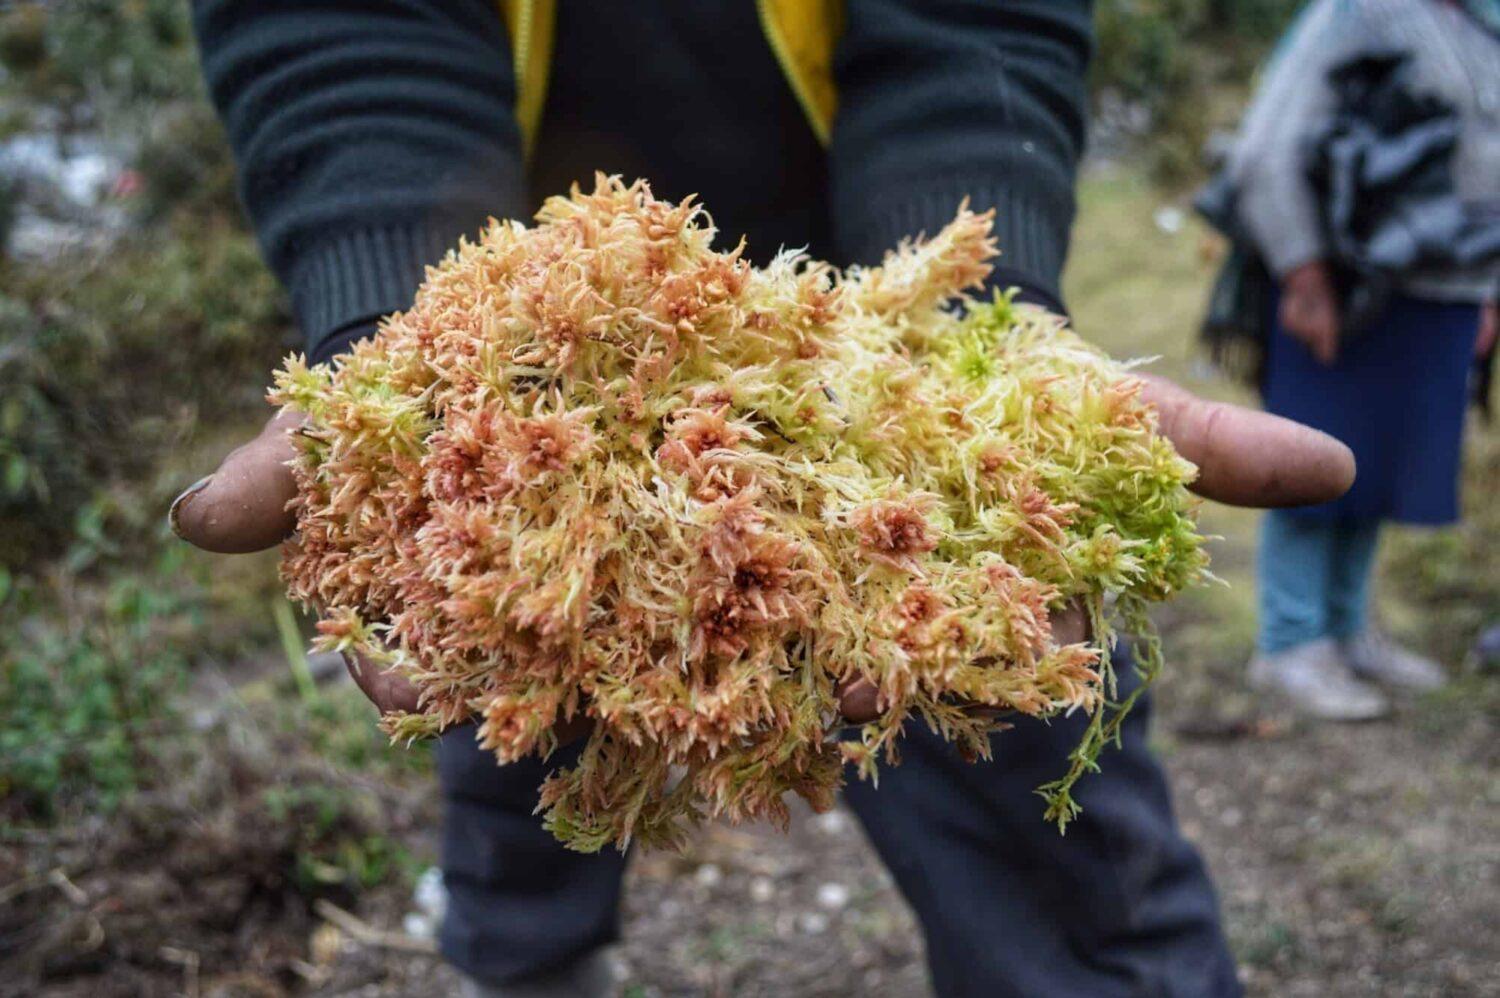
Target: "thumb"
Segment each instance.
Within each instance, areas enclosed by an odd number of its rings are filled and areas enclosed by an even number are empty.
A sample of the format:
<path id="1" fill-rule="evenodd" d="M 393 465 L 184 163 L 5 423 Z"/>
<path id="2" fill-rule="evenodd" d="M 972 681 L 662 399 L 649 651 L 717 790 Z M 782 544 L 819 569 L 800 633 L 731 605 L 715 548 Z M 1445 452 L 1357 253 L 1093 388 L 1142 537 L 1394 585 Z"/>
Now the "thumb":
<path id="1" fill-rule="evenodd" d="M 1157 408 L 1160 429 L 1182 456 L 1198 466 L 1198 477 L 1191 488 L 1206 498 L 1233 505 L 1267 508 L 1313 504 L 1329 501 L 1347 493 L 1356 476 L 1354 455 L 1344 443 L 1322 432 L 1275 415 L 1202 399 L 1168 380 L 1152 375 L 1137 375 L 1143 384 L 1142 397 Z"/>
<path id="2" fill-rule="evenodd" d="M 297 453 L 288 434 L 300 424 L 302 416 L 286 411 L 273 417 L 255 438 L 226 456 L 216 471 L 188 489 L 172 503 L 168 521 L 179 536 L 203 550 L 221 553 L 247 553 L 271 547 L 289 535 L 295 527 L 295 515 L 286 507 L 296 494 L 296 485 L 288 463 Z"/>

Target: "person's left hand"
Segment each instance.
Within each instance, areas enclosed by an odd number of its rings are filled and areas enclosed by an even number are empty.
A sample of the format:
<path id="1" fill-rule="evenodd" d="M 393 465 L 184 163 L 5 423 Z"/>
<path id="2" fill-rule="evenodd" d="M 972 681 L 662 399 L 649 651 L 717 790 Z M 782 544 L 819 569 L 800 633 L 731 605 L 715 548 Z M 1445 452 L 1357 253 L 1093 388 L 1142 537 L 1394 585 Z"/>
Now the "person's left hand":
<path id="1" fill-rule="evenodd" d="M 1279 315 L 1280 322 L 1289 334 L 1304 344 L 1316 360 L 1325 366 L 1332 366 L 1338 357 L 1340 333 L 1339 306 L 1331 272 L 1323 261 L 1310 261 L 1291 270 L 1283 279 Z"/>
<path id="2" fill-rule="evenodd" d="M 1351 450 L 1331 436 L 1281 417 L 1225 403 L 1207 401 L 1163 378 L 1142 375 L 1144 398 L 1157 408 L 1160 430 L 1199 471 L 1192 490 L 1207 498 L 1239 506 L 1276 507 L 1318 503 L 1340 497 L 1353 483 L 1356 468 Z M 294 414 L 282 413 L 272 418 L 255 439 L 230 453 L 215 472 L 180 495 L 170 510 L 171 525 L 180 537 L 207 551 L 225 553 L 250 552 L 272 547 L 295 531 L 295 517 L 289 506 L 297 491 L 288 462 L 296 456 L 289 434 L 300 422 Z M 414 708 L 417 692 L 408 681 L 358 662 L 350 662 L 350 674 L 381 711 Z M 874 694 L 853 683 L 842 691 L 842 710 L 852 722 L 870 718 L 875 706 Z M 1059 621 L 1059 641 L 1068 636 L 1062 628 L 1076 627 L 1077 641 L 1085 637 L 1081 613 L 1073 622 Z"/>
<path id="3" fill-rule="evenodd" d="M 1191 488 L 1199 495 L 1234 506 L 1277 507 L 1313 504 L 1339 497 L 1352 485 L 1355 475 L 1355 460 L 1349 448 L 1329 435 L 1278 416 L 1230 404 L 1206 401 L 1162 377 L 1138 374 L 1144 384 L 1143 397 L 1157 409 L 1160 431 L 1172 441 L 1180 454 L 1197 465 L 1200 473 Z M 850 723 L 865 723 L 880 715 L 879 691 L 863 678 L 847 682 L 840 690 L 841 712 Z M 1088 616 L 1076 603 L 1052 615 L 1052 640 L 1060 646 L 1089 639 Z"/>
<path id="4" fill-rule="evenodd" d="M 420 690 L 400 673 L 387 670 L 357 652 L 345 652 L 342 656 L 351 677 L 361 691 L 382 715 L 393 712 L 406 713 L 416 712 L 420 706 Z"/>
<path id="5" fill-rule="evenodd" d="M 1494 350 L 1497 339 L 1500 335 L 1500 304 L 1493 300 L 1483 304 L 1481 308 L 1479 329 L 1475 345 L 1475 356 L 1481 359 L 1485 358 Z"/>

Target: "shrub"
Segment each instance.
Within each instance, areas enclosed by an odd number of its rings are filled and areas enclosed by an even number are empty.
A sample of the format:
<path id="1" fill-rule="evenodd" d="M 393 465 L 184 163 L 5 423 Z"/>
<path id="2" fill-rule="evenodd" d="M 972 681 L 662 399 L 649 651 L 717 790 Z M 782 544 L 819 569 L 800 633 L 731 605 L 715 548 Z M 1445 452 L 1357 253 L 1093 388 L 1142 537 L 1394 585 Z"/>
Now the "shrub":
<path id="1" fill-rule="evenodd" d="M 1241 87 L 1300 5 L 1299 0 L 1102 0 L 1095 6 L 1096 43 L 1092 80 L 1097 102 L 1107 96 L 1143 111 L 1140 139 L 1158 179 L 1172 185 L 1192 178 L 1200 172 L 1201 149 L 1210 129 L 1232 124 L 1210 99 L 1216 90 Z M 1231 114 L 1238 102 L 1229 103 Z"/>
<path id="2" fill-rule="evenodd" d="M 176 736 L 181 720 L 175 706 L 186 679 L 187 662 L 180 646 L 192 619 L 180 593 L 122 574 L 104 590 L 80 589 L 66 605 L 42 606 L 42 601 L 59 594 L 22 579 L 0 604 L 0 810 L 13 818 L 46 819 L 74 809 L 112 809 L 127 794 L 156 777 L 157 748 Z M 167 552 L 161 570 L 168 577 L 180 566 L 183 552 Z"/>
<path id="3" fill-rule="evenodd" d="M 237 229 L 211 225 L 160 246 L 134 237 L 103 258 L 71 260 L 57 268 L 0 263 L 6 293 L 0 296 L 0 380 L 8 387 L 0 404 L 0 564 L 15 567 L 64 550 L 84 509 L 110 510 L 116 526 L 132 525 L 131 510 L 118 510 L 108 501 L 116 485 L 148 475 L 184 440 L 198 420 L 215 421 L 262 409 L 257 387 L 279 351 L 284 318 L 281 296 L 259 259 L 252 241 Z M 154 522 L 159 510 L 149 510 L 146 522 Z"/>

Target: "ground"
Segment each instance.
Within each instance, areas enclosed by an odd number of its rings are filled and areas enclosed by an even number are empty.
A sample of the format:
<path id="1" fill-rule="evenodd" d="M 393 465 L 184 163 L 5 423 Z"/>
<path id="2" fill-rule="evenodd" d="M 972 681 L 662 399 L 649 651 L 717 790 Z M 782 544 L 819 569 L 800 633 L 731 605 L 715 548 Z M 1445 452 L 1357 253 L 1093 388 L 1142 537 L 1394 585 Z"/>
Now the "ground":
<path id="1" fill-rule="evenodd" d="M 1252 633 L 1253 514 L 1206 506 L 1202 520 L 1216 541 L 1214 570 L 1224 581 L 1160 612 L 1168 662 L 1153 739 L 1171 775 L 1180 820 L 1218 882 L 1230 939 L 1251 995 L 1499 995 L 1495 889 L 1500 868 L 1500 678 L 1463 663 L 1462 650 L 1480 623 L 1500 619 L 1484 527 L 1393 539 L 1387 546 L 1380 600 L 1394 631 L 1440 653 L 1456 678 L 1448 691 L 1403 702 L 1390 720 L 1350 728 L 1298 724 L 1282 706 L 1252 700 L 1240 680 Z M 0 994 L 439 995 L 452 989 L 454 977 L 431 956 L 411 887 L 434 858 L 436 802 L 424 765 L 378 755 L 359 740 L 311 749 L 308 732 L 332 719 L 357 731 L 368 718 L 336 676 L 301 704 L 278 650 L 199 670 L 193 693 L 201 736 L 176 785 L 130 803 L 120 814 L 37 837 L 15 836 L 0 856 Z M 926 992 L 920 933 L 849 813 L 798 814 L 788 835 L 766 827 L 709 827 L 680 855 L 639 855 L 632 865 L 618 966 L 622 993 L 629 996 L 920 995 Z M 1128 171 L 1095 173 L 1086 184 L 1067 291 L 1079 328 L 1121 355 L 1161 355 L 1154 367 L 1213 394 L 1236 398 L 1233 388 L 1200 379 L 1190 342 L 1213 266 L 1213 250 L 1200 228 Z M 1500 464 L 1496 432 L 1476 425 L 1470 503 L 1480 513 Z M 272 561 L 243 562 L 236 578 L 271 572 Z"/>

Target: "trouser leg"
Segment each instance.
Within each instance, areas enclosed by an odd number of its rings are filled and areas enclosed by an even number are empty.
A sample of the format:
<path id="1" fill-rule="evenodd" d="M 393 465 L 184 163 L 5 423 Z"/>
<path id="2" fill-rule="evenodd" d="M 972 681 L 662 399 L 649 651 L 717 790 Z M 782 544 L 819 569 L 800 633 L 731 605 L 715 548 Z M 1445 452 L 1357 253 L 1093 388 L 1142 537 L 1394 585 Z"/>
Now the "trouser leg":
<path id="1" fill-rule="evenodd" d="M 1147 996 L 1167 998 L 1239 995 L 1240 989 L 1220 924 L 1217 899 L 1197 851 L 1179 834 L 1163 772 L 1146 747 L 1148 703 L 1143 699 L 1125 725 L 1123 748 L 1104 753 L 1101 773 L 1086 776 L 1075 793 L 1084 810 L 1063 835 L 1042 819 L 1043 803 L 1033 790 L 1061 773 L 1087 719 L 1080 716 L 1048 724 L 1025 719 L 993 739 L 994 760 L 969 765 L 944 741 L 914 722 L 903 742 L 903 763 L 882 771 L 878 788 L 854 780 L 845 794 L 922 923 L 934 987 L 943 998 L 1015 996 Z"/>
<path id="2" fill-rule="evenodd" d="M 1335 552 L 1336 528 L 1333 523 L 1274 510 L 1263 515 L 1257 563 L 1258 626 L 1257 646 L 1262 653 L 1273 654 L 1304 643 L 1329 636 L 1328 598 Z"/>
<path id="3" fill-rule="evenodd" d="M 1328 631 L 1330 635 L 1340 640 L 1351 638 L 1366 628 L 1370 594 L 1370 581 L 1372 577 L 1380 529 L 1378 520 L 1351 520 L 1337 525 L 1327 598 Z"/>
<path id="4" fill-rule="evenodd" d="M 491 983 L 509 983 L 561 967 L 619 938 L 619 900 L 626 858 L 610 847 L 592 856 L 567 850 L 545 831 L 535 810 L 538 788 L 547 772 L 573 764 L 577 749 L 560 751 L 545 763 L 533 758 L 502 767 L 475 743 L 473 727 L 466 726 L 442 736 L 437 753 L 445 810 L 441 861 L 450 902 L 439 939 L 444 958 L 467 974 Z"/>

